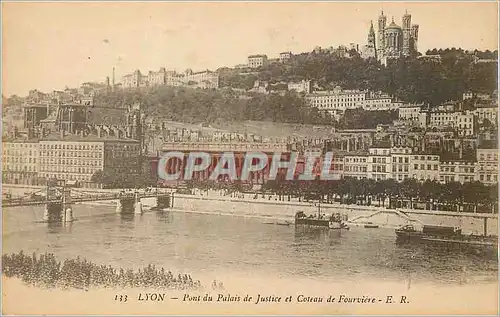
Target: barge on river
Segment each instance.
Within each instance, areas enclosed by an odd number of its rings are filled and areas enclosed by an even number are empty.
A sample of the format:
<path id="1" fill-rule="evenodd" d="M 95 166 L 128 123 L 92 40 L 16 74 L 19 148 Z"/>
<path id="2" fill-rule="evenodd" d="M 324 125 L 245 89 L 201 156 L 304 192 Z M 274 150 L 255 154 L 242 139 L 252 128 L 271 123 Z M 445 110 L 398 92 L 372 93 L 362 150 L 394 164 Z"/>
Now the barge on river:
<path id="1" fill-rule="evenodd" d="M 439 244 L 465 246 L 498 249 L 498 236 L 493 236 L 468 234 L 463 234 L 461 229 L 457 227 L 442 226 L 426 225 L 420 230 L 415 229 L 413 225 L 406 225 L 395 230 L 397 237 L 397 242 L 409 242 L 431 244 Z"/>
<path id="2" fill-rule="evenodd" d="M 329 217 L 321 213 L 320 205 L 318 204 L 318 215 L 307 215 L 302 211 L 297 212 L 295 216 L 295 227 L 301 226 L 301 227 L 333 229 L 338 230 L 342 229 L 349 230 L 349 227 L 345 224 L 344 220 L 347 220 L 346 216 L 342 217 L 340 213 L 335 213 L 329 216 Z"/>

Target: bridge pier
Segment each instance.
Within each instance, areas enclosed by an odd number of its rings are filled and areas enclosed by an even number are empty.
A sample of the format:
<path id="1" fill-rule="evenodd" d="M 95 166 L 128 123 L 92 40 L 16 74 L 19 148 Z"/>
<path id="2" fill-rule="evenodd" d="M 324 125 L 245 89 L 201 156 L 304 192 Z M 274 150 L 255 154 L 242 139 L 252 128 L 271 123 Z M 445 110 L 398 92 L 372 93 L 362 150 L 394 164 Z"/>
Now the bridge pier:
<path id="1" fill-rule="evenodd" d="M 138 193 L 135 193 L 134 202 L 134 213 L 137 214 L 143 214 L 143 210 L 141 200 Z"/>
<path id="2" fill-rule="evenodd" d="M 63 214 L 63 222 L 73 222 L 73 215 L 71 193 L 71 189 L 67 188 L 64 188 L 63 195 L 63 200 L 61 208 L 61 210 Z"/>
<path id="3" fill-rule="evenodd" d="M 134 209 L 134 205 L 135 201 L 134 197 L 123 197 L 117 200 L 116 210 L 116 213 L 132 213 Z"/>
<path id="4" fill-rule="evenodd" d="M 43 221 L 46 222 L 60 222 L 62 219 L 61 210 L 62 212 L 62 203 L 58 202 L 54 203 L 48 203 L 45 205 L 44 212 Z"/>
<path id="5" fill-rule="evenodd" d="M 58 202 L 47 202 L 44 209 L 43 222 L 61 222 L 65 223 L 74 221 L 72 208 L 71 203 L 71 189 L 64 187 L 62 195 L 62 200 Z"/>
<path id="6" fill-rule="evenodd" d="M 160 195 L 158 196 L 157 197 L 157 205 L 158 209 L 162 209 L 169 208 L 171 205 L 171 200 L 169 195 Z"/>

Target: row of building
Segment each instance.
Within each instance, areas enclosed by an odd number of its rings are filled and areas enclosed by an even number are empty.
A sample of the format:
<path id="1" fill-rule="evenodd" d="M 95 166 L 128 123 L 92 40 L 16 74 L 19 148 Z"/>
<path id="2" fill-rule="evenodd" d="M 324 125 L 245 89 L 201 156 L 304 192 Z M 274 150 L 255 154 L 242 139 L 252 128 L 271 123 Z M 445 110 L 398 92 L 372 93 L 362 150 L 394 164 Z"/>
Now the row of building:
<path id="1" fill-rule="evenodd" d="M 65 137 L 30 141 L 6 140 L 2 142 L 2 159 L 3 181 L 7 183 L 23 183 L 32 184 L 39 183 L 44 179 L 52 178 L 68 181 L 78 181 L 84 188 L 97 186 L 91 177 L 98 171 L 118 174 L 127 173 L 135 177 L 151 166 L 149 160 L 142 157 L 140 141 L 127 139 L 86 137 L 71 135 Z M 379 147 L 371 146 L 368 151 L 359 150 L 349 151 L 334 151 L 334 160 L 331 173 L 336 174 L 338 178 L 347 177 L 378 180 L 393 179 L 400 182 L 412 178 L 420 181 L 433 180 L 443 183 L 454 182 L 462 183 L 476 181 L 486 184 L 494 184 L 498 182 L 498 150 L 490 148 L 477 148 L 475 160 L 443 160 L 439 155 L 413 152 L 410 147 Z M 191 143 L 168 142 L 162 144 L 156 154 L 154 160 L 164 151 L 178 151 L 186 153 L 194 151 L 202 151 L 214 153 L 221 153 L 225 151 L 239 152 L 260 151 L 271 154 L 276 151 L 285 152 L 290 150 L 285 143 L 244 143 L 240 142 L 226 143 Z M 257 181 L 265 181 L 265 177 Z"/>
<path id="2" fill-rule="evenodd" d="M 41 184 L 47 179 L 54 179 L 79 182 L 84 187 L 93 187 L 98 186 L 92 180 L 92 176 L 98 171 L 106 171 L 111 173 L 122 174 L 126 173 L 137 176 L 141 171 L 141 153 L 140 142 L 135 140 L 111 138 L 81 137 L 69 135 L 63 138 L 49 138 L 42 140 L 6 140 L 2 142 L 2 172 L 3 183 Z"/>
<path id="3" fill-rule="evenodd" d="M 458 134 L 467 137 L 476 135 L 480 126 L 487 122 L 496 127 L 498 123 L 498 107 L 494 103 L 489 105 L 479 106 L 472 110 L 449 109 L 439 108 L 432 110 L 425 109 L 420 105 L 411 105 L 403 106 L 398 109 L 399 115 L 399 119 L 405 121 L 412 121 L 419 127 L 428 129 L 437 128 L 441 129 L 446 128 L 450 128 L 456 130 Z"/>
<path id="4" fill-rule="evenodd" d="M 306 95 L 307 102 L 312 106 L 329 113 L 333 116 L 336 117 L 343 115 L 346 110 L 360 108 L 371 111 L 391 110 L 395 110 L 403 106 L 403 102 L 396 101 L 390 96 L 386 94 L 357 90 L 344 90 L 339 87 L 337 87 L 330 91 L 316 91 Z"/>
<path id="5" fill-rule="evenodd" d="M 178 73 L 174 71 L 169 71 L 162 67 L 158 72 L 151 71 L 147 74 L 142 74 L 140 70 L 137 70 L 130 74 L 123 76 L 122 81 L 122 88 L 133 88 L 153 86 L 160 86 L 164 85 L 169 86 L 187 86 L 192 88 L 213 89 L 219 88 L 220 80 L 218 73 L 207 70 L 198 72 L 194 72 L 188 69 L 183 73 Z"/>

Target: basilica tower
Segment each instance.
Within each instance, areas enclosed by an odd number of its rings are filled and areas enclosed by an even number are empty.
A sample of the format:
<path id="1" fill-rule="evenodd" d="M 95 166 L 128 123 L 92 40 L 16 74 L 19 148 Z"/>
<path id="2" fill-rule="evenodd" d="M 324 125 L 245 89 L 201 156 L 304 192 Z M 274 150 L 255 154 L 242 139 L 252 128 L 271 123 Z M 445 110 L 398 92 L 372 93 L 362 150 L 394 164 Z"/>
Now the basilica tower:
<path id="1" fill-rule="evenodd" d="M 379 60 L 384 54 L 385 42 L 385 29 L 387 21 L 387 19 L 382 10 L 381 13 L 378 19 L 378 42 L 376 48 L 377 46 L 377 56 Z"/>
<path id="2" fill-rule="evenodd" d="M 402 18 L 402 22 L 403 42 L 402 53 L 405 57 L 406 56 L 410 55 L 411 47 L 410 38 L 411 40 L 411 15 L 406 12 L 408 11 L 405 11 L 405 13 Z"/>

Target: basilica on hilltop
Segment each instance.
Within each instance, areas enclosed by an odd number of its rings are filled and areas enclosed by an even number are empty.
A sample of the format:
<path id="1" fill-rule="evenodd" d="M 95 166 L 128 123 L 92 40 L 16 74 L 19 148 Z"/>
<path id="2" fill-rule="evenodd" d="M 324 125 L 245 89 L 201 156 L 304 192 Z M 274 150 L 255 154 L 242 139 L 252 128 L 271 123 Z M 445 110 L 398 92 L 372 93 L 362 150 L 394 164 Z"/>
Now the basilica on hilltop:
<path id="1" fill-rule="evenodd" d="M 415 24 L 411 25 L 411 15 L 406 11 L 402 18 L 402 27 L 396 24 L 393 17 L 391 23 L 387 26 L 387 18 L 382 11 L 378 19 L 378 27 L 377 38 L 372 22 L 371 24 L 368 36 L 367 44 L 363 47 L 362 56 L 365 58 L 375 58 L 383 64 L 387 65 L 387 60 L 400 58 L 402 56 L 408 56 L 417 51 L 419 25 Z"/>

